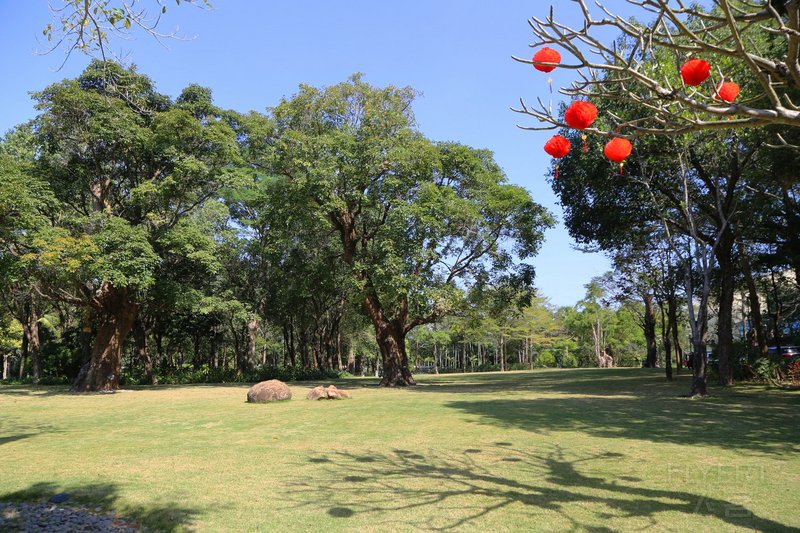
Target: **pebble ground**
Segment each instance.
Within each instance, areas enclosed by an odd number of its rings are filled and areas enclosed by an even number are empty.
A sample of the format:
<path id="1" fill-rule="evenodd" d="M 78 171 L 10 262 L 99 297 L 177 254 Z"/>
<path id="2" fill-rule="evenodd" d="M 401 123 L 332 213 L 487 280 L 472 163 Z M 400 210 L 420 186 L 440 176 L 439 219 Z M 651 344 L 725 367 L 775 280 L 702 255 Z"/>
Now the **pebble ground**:
<path id="1" fill-rule="evenodd" d="M 138 533 L 139 530 L 112 514 L 102 512 L 100 508 L 92 509 L 80 506 L 59 505 L 49 502 L 0 502 L 0 532 L 49 533 L 70 533 L 85 532 L 102 533 L 106 532 L 121 533 Z"/>

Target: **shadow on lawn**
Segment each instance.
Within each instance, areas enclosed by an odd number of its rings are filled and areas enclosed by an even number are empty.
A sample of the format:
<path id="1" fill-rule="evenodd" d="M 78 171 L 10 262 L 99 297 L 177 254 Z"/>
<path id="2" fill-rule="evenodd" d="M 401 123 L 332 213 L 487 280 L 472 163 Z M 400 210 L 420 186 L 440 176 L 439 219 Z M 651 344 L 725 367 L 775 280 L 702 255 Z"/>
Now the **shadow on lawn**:
<path id="1" fill-rule="evenodd" d="M 97 483 L 81 485 L 62 486 L 49 482 L 40 482 L 18 491 L 0 494 L 0 501 L 34 501 L 49 498 L 57 494 L 66 493 L 70 495 L 69 500 L 59 505 L 72 506 L 85 505 L 92 508 L 100 507 L 106 512 L 113 511 L 119 514 L 123 520 L 144 528 L 148 531 L 171 532 L 189 525 L 199 513 L 199 511 L 174 502 L 161 502 L 157 505 L 119 505 L 119 487 L 113 483 Z"/>
<path id="2" fill-rule="evenodd" d="M 690 445 L 702 444 L 762 453 L 791 454 L 800 452 L 800 398 L 793 396 L 770 396 L 738 394 L 729 394 L 721 397 L 698 401 L 671 397 L 551 397 L 527 399 L 493 399 L 449 402 L 445 405 L 471 415 L 478 415 L 476 422 L 507 428 L 517 428 L 544 434 L 554 431 L 578 431 L 598 437 L 635 439 Z"/>
<path id="3" fill-rule="evenodd" d="M 556 513 L 575 530 L 606 532 L 614 530 L 602 525 L 610 520 L 634 520 L 637 529 L 664 527 L 666 521 L 675 522 L 675 514 L 713 517 L 732 527 L 765 531 L 787 531 L 791 527 L 754 514 L 737 495 L 727 495 L 731 500 L 710 497 L 683 491 L 647 488 L 640 479 L 629 476 L 614 478 L 595 477 L 579 471 L 594 461 L 618 461 L 627 459 L 621 454 L 608 453 L 567 459 L 560 447 L 543 457 L 509 448 L 507 443 L 498 443 L 489 450 L 471 450 L 471 454 L 438 454 L 426 456 L 404 450 L 370 454 L 367 462 L 364 456 L 341 451 L 308 459 L 317 464 L 326 459 L 327 467 L 311 483 L 295 483 L 284 496 L 287 508 L 304 507 L 345 520 L 357 515 L 368 515 L 374 526 L 397 524 L 397 513 L 408 518 L 405 524 L 421 530 L 454 531 L 485 528 L 483 520 L 493 513 L 505 513 L 506 524 L 513 529 L 543 528 L 552 522 L 552 513 Z M 505 456 L 495 462 L 477 462 L 475 456 L 482 451 Z M 669 473 L 665 472 L 665 485 L 669 482 Z"/>

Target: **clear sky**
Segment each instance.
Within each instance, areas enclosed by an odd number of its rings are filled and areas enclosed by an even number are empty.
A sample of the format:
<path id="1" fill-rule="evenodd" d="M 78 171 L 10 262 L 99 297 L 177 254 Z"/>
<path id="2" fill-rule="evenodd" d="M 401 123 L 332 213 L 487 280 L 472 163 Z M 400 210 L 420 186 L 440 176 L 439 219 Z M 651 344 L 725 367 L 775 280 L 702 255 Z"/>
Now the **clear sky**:
<path id="1" fill-rule="evenodd" d="M 295 93 L 299 84 L 330 85 L 344 80 L 352 73 L 361 71 L 372 85 L 409 85 L 423 93 L 414 106 L 420 130 L 432 140 L 450 140 L 492 150 L 511 181 L 527 188 L 536 201 L 546 206 L 560 219 L 562 211 L 545 178 L 550 159 L 541 148 L 552 133 L 521 131 L 516 123 L 534 124 L 509 110 L 521 98 L 548 97 L 547 76 L 510 59 L 510 55 L 529 56 L 532 34 L 526 22 L 530 16 L 546 17 L 550 3 L 536 0 L 492 2 L 481 0 L 407 0 L 403 2 L 294 0 L 212 0 L 214 10 L 202 10 L 172 3 L 159 29 L 196 37 L 186 41 L 168 41 L 166 49 L 144 35 L 113 43 L 113 50 L 138 66 L 139 70 L 154 79 L 159 91 L 175 97 L 186 84 L 197 83 L 212 88 L 217 105 L 241 111 L 262 110 Z M 28 93 L 80 72 L 89 60 L 75 53 L 61 71 L 56 71 L 64 56 L 60 53 L 36 55 L 46 47 L 41 32 L 50 20 L 47 0 L 0 0 L 0 18 L 4 23 L 0 38 L 0 64 L 4 79 L 0 87 L 0 133 L 36 115 Z M 533 262 L 537 272 L 537 288 L 556 305 L 572 305 L 584 295 L 584 283 L 609 269 L 609 261 L 601 255 L 580 253 L 561 224 L 547 233 L 547 241 Z M 556 2 L 558 19 L 576 22 L 573 3 Z M 554 87 L 568 84 L 570 73 L 554 71 Z M 156 4 L 153 0 L 140 0 L 140 5 Z"/>

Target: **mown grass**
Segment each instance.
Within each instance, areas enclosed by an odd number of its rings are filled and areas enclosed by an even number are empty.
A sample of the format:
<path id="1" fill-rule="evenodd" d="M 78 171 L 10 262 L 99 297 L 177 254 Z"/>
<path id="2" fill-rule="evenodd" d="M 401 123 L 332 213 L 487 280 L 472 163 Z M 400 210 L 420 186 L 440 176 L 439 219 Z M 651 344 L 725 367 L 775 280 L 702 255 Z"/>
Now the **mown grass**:
<path id="1" fill-rule="evenodd" d="M 303 398 L 313 383 L 293 384 L 293 401 L 255 406 L 244 402 L 247 386 L 185 386 L 130 390 L 112 395 L 70 395 L 62 388 L 0 387 L 0 500 L 31 499 L 68 491 L 76 501 L 118 511 L 152 530 L 184 531 L 595 531 L 787 531 L 800 529 L 800 394 L 753 387 L 714 389 L 707 400 L 680 398 L 689 388 L 685 377 L 668 384 L 659 372 L 637 369 L 557 370 L 500 374 L 423 376 L 418 387 L 402 390 L 380 389 L 369 379 L 347 379 L 336 384 L 352 391 L 354 400 L 312 403 Z"/>

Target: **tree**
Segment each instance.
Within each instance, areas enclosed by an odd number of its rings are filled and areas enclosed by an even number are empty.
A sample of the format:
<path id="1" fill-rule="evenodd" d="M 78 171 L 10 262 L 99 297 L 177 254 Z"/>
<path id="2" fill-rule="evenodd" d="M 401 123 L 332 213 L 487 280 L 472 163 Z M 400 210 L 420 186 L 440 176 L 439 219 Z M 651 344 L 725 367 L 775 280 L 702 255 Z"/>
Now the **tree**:
<path id="1" fill-rule="evenodd" d="M 277 129 L 258 164 L 287 181 L 287 201 L 318 213 L 318 220 L 338 235 L 340 256 L 357 283 L 361 301 L 373 325 L 382 357 L 384 386 L 413 385 L 405 345 L 406 335 L 415 327 L 438 320 L 458 305 L 460 279 L 480 284 L 507 283 L 530 289 L 534 270 L 528 265 L 515 263 L 515 257 L 522 259 L 535 254 L 552 219 L 545 209 L 533 202 L 524 188 L 509 184 L 490 153 L 454 143 L 432 143 L 415 130 L 411 107 L 415 94 L 410 88 L 372 88 L 357 75 L 344 83 L 324 89 L 302 86 L 298 94 L 271 110 Z"/>
<path id="2" fill-rule="evenodd" d="M 137 29 L 154 38 L 161 43 L 164 39 L 177 38 L 176 32 L 163 33 L 158 30 L 162 18 L 167 12 L 167 0 L 154 0 L 155 14 L 137 5 L 137 0 L 61 0 L 60 5 L 50 7 L 53 19 L 43 30 L 43 35 L 50 44 L 49 53 L 61 48 L 66 52 L 62 66 L 76 50 L 92 57 L 99 54 L 99 58 L 105 61 L 112 58 L 106 55 L 112 37 L 125 37 Z M 202 7 L 211 7 L 210 0 L 183 0 L 184 3 Z M 176 4 L 180 6 L 181 0 L 176 0 Z"/>
<path id="3" fill-rule="evenodd" d="M 78 79 L 60 82 L 35 95 L 40 113 L 35 124 L 38 149 L 37 171 L 49 183 L 62 208 L 51 216 L 56 224 L 37 233 L 33 251 L 26 257 L 37 270 L 45 296 L 91 310 L 98 325 L 90 358 L 73 387 L 77 391 L 114 390 L 119 386 L 122 345 L 134 323 L 144 294 L 154 286 L 158 267 L 165 259 L 171 241 L 181 238 L 181 221 L 218 194 L 219 189 L 239 179 L 237 135 L 221 111 L 212 106 L 209 90 L 190 85 L 175 102 L 157 92 L 149 78 L 113 63 L 92 62 Z"/>
<path id="4" fill-rule="evenodd" d="M 558 45 L 571 56 L 559 66 L 575 70 L 579 79 L 561 93 L 572 97 L 629 102 L 639 106 L 639 113 L 632 117 L 613 117 L 613 122 L 587 130 L 607 135 L 634 137 L 645 134 L 678 135 L 692 131 L 758 127 L 772 125 L 800 126 L 800 107 L 795 103 L 800 85 L 800 3 L 793 1 L 745 2 L 731 0 L 715 0 L 712 9 L 675 0 L 625 0 L 635 13 L 616 14 L 601 6 L 601 18 L 597 18 L 584 0 L 572 0 L 583 20 L 582 28 L 573 28 L 555 20 L 553 7 L 546 19 L 532 18 L 529 23 L 537 40 L 531 46 Z M 682 84 L 677 69 L 684 61 L 698 56 L 721 66 L 736 65 L 740 72 L 738 82 L 747 85 L 746 98 L 740 103 L 726 103 L 716 96 L 716 87 L 725 77 L 725 71 L 713 74 L 707 88 L 695 89 Z M 534 129 L 552 129 L 566 126 L 541 100 L 534 108 L 523 103 L 518 111 L 548 124 Z M 608 31 L 617 31 L 620 39 L 608 38 Z M 521 62 L 531 64 L 531 59 L 514 58 Z"/>
<path id="5" fill-rule="evenodd" d="M 25 357 L 31 356 L 32 377 L 35 384 L 40 380 L 42 368 L 38 324 L 41 300 L 36 293 L 36 282 L 22 258 L 30 249 L 32 235 L 48 224 L 45 214 L 54 204 L 54 198 L 46 183 L 32 173 L 32 160 L 34 151 L 29 125 L 11 131 L 0 144 L 0 302 L 22 327 L 24 333 L 20 367 L 24 365 Z"/>

